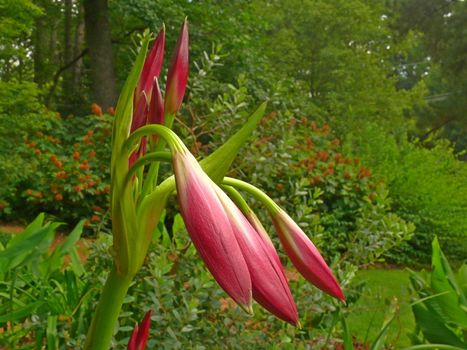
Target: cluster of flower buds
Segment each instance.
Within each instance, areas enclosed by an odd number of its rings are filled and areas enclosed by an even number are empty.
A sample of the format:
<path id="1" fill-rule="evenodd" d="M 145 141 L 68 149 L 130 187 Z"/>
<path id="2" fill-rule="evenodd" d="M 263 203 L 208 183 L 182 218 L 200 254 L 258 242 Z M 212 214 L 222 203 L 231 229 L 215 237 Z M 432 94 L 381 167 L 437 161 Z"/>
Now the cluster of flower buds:
<path id="1" fill-rule="evenodd" d="M 234 186 L 247 191 L 264 203 L 271 217 L 285 252 L 299 272 L 309 281 L 325 292 L 341 300 L 345 300 L 344 294 L 330 269 L 317 249 L 297 224 L 265 194 L 253 186 L 239 180 L 225 178 L 224 183 L 231 198 L 204 172 L 201 166 L 186 148 L 174 147 L 171 152 L 180 209 L 192 241 L 209 270 L 222 288 L 246 311 L 251 311 L 252 299 L 281 319 L 294 325 L 298 325 L 298 313 L 280 260 L 271 240 L 260 222 L 237 191 L 229 186 Z"/>
<path id="2" fill-rule="evenodd" d="M 236 188 L 247 192 L 263 203 L 270 215 L 284 250 L 298 271 L 310 282 L 325 292 L 343 301 L 345 297 L 334 275 L 317 249 L 298 225 L 264 193 L 255 187 L 242 181 L 224 177 L 234 158 L 256 125 L 251 120 L 227 142 L 210 156 L 199 163 L 175 133 L 170 129 L 171 123 L 164 122 L 164 115 L 173 117 L 180 107 L 186 88 L 188 73 L 188 35 L 186 20 L 181 31 L 168 73 L 164 104 L 157 80 L 161 70 L 164 45 L 164 28 L 159 34 L 143 65 L 133 98 L 133 110 L 130 133 L 125 142 L 127 151 L 143 155 L 147 137 L 156 134 L 164 139 L 172 153 L 163 157 L 171 160 L 175 177 L 168 178 L 140 201 L 125 214 L 127 218 L 137 212 L 139 221 L 133 224 L 141 229 L 139 222 L 146 222 L 145 233 L 130 241 L 127 236 L 120 239 L 114 232 L 114 242 L 127 242 L 138 248 L 138 240 L 149 235 L 159 217 L 158 213 L 165 205 L 166 198 L 176 190 L 180 210 L 190 237 L 199 254 L 218 283 L 237 304 L 248 312 L 252 313 L 252 300 L 256 300 L 259 304 L 282 320 L 294 325 L 299 325 L 298 312 L 279 256 L 267 232 Z M 160 158 L 162 152 L 152 152 L 134 164 L 134 169 L 147 161 Z M 130 195 L 114 202 L 115 207 L 121 209 L 134 197 Z M 264 106 L 259 117 L 252 118 L 257 123 L 264 112 Z M 154 211 L 148 210 L 152 198 Z M 131 227 L 128 220 L 121 227 Z M 124 246 L 121 252 L 131 251 Z M 135 255 L 130 252 L 126 255 L 130 258 Z M 134 174 L 130 168 L 129 174 Z M 152 226 L 147 223 L 152 221 Z"/>
<path id="3" fill-rule="evenodd" d="M 161 28 L 145 60 L 140 77 L 134 92 L 133 101 L 133 113 L 130 133 L 147 124 L 160 124 L 164 125 L 166 115 L 175 115 L 182 103 L 188 78 L 188 67 L 189 63 L 188 50 L 188 24 L 186 19 L 182 26 L 168 72 L 165 93 L 165 101 L 162 95 L 159 84 L 159 77 L 162 70 L 165 47 L 165 25 Z M 138 157 L 146 153 L 147 141 L 145 136 L 141 141 L 139 149 L 132 154 L 130 158 L 130 166 L 134 163 Z M 153 141 L 157 141 L 156 137 Z"/>

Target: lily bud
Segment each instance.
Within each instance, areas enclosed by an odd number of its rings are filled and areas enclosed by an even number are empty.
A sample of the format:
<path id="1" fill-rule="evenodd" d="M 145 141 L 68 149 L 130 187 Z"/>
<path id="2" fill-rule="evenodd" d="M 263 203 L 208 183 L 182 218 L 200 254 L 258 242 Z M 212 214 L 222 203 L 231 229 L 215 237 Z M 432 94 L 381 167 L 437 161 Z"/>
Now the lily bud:
<path id="1" fill-rule="evenodd" d="M 150 319 L 152 311 L 153 310 L 149 310 L 146 314 L 140 326 L 136 324 L 129 341 L 127 349 L 130 350 L 145 350 L 149 332 L 151 319 Z"/>
<path id="2" fill-rule="evenodd" d="M 174 151 L 172 157 L 180 210 L 188 232 L 193 243 L 209 270 L 222 288 L 242 307 L 247 310 L 251 310 L 252 288 L 249 270 L 232 228 L 230 220 L 216 192 L 217 185 L 206 175 L 194 157 L 190 154 L 187 149 Z"/>
<path id="3" fill-rule="evenodd" d="M 151 91 L 153 84 L 154 79 L 159 77 L 162 67 L 164 55 L 165 39 L 165 26 L 163 26 L 157 36 L 152 47 L 147 56 L 143 66 L 137 89 L 138 93 L 144 92 L 147 96 L 151 96 Z"/>
<path id="4" fill-rule="evenodd" d="M 154 80 L 158 78 L 161 72 L 164 54 L 165 40 L 165 27 L 163 26 L 155 40 L 153 46 L 149 52 L 145 60 L 134 95 L 133 104 L 134 108 L 130 132 L 134 131 L 140 127 L 145 126 L 147 122 L 150 98 L 152 97 L 152 93 Z"/>
<path id="5" fill-rule="evenodd" d="M 231 221 L 236 238 L 241 248 L 251 276 L 253 292 L 253 298 L 262 306 L 281 319 L 294 325 L 298 325 L 298 316 L 297 309 L 290 291 L 289 286 L 277 253 L 271 242 L 266 240 L 262 235 L 254 229 L 242 213 L 225 193 L 218 189 L 217 190 L 218 195 Z"/>
<path id="6" fill-rule="evenodd" d="M 148 117 L 148 106 L 146 96 L 142 92 L 138 100 L 135 95 L 134 102 L 135 109 L 133 112 L 133 116 L 131 125 L 130 129 L 130 133 L 132 133 L 139 128 L 146 125 Z M 146 137 L 143 137 L 141 141 L 140 147 L 130 155 L 129 162 L 129 167 L 131 167 L 138 158 L 140 156 L 145 154 L 146 150 L 146 144 L 147 142 Z"/>
<path id="7" fill-rule="evenodd" d="M 154 80 L 149 108 L 148 117 L 148 124 L 164 124 L 164 103 L 158 82 L 156 77 Z"/>
<path id="8" fill-rule="evenodd" d="M 173 115 L 178 111 L 182 103 L 188 79 L 189 59 L 188 34 L 188 24 L 187 19 L 185 19 L 174 51 L 168 72 L 165 96 L 165 112 Z"/>
<path id="9" fill-rule="evenodd" d="M 276 212 L 271 212 L 272 219 L 280 240 L 285 251 L 298 271 L 309 281 L 317 287 L 327 293 L 345 302 L 345 297 L 337 281 L 332 272 L 319 252 L 312 242 L 296 223 L 281 209 L 278 207 Z"/>

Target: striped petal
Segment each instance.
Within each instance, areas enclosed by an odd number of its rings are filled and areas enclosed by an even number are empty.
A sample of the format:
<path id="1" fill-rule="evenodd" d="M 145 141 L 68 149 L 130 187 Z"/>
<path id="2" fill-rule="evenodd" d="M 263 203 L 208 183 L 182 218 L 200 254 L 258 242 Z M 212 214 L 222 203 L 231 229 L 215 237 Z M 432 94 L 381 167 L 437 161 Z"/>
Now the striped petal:
<path id="1" fill-rule="evenodd" d="M 341 300 L 345 301 L 345 297 L 340 286 L 326 262 L 312 242 L 296 223 L 280 208 L 276 213 L 272 214 L 272 219 L 282 245 L 286 253 L 299 272 L 309 281 L 317 287 L 327 293 Z"/>
<path id="2" fill-rule="evenodd" d="M 222 288 L 241 306 L 250 311 L 252 294 L 250 274 L 244 258 L 236 239 L 228 216 L 221 202 L 216 193 L 217 186 L 203 171 L 194 157 L 187 150 L 173 153 L 173 163 L 180 210 L 188 232 L 196 248 L 209 270 Z"/>

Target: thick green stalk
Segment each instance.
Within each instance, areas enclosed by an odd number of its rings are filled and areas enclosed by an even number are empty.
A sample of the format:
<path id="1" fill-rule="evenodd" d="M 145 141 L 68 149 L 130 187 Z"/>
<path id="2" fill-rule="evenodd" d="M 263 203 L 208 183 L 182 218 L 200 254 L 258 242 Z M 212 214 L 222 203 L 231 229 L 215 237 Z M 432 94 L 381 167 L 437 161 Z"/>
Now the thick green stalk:
<path id="1" fill-rule="evenodd" d="M 160 164 L 159 160 L 151 163 L 151 165 L 143 187 L 141 197 L 144 198 L 148 194 L 153 191 L 157 184 L 159 172 Z M 164 126 L 170 129 L 172 129 L 173 122 L 176 115 L 169 114 L 165 116 L 165 122 Z M 164 150 L 166 143 L 164 139 L 159 139 L 157 143 L 155 148 L 155 152 L 160 152 Z"/>
<path id="2" fill-rule="evenodd" d="M 109 348 L 121 308 L 125 297 L 133 277 L 120 275 L 116 270 L 114 266 L 109 274 L 93 317 L 90 328 L 89 328 L 84 349 L 87 350 L 108 350 Z"/>

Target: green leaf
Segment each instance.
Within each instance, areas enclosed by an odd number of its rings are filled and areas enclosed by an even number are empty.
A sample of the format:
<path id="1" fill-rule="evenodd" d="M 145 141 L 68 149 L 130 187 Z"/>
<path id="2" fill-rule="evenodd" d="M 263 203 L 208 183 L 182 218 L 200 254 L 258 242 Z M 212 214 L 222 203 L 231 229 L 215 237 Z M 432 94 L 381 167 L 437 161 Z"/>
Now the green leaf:
<path id="1" fill-rule="evenodd" d="M 449 292 L 438 296 L 435 301 L 439 306 L 437 310 L 443 318 L 449 321 L 460 325 L 465 328 L 467 328 L 467 313 L 462 309 L 460 305 L 463 295 L 461 288 L 458 286 L 456 278 L 451 269 L 447 260 L 441 250 L 437 237 L 435 237 L 432 243 L 432 262 L 431 285 L 432 288 L 435 293 L 440 293 L 448 291 Z"/>
<path id="2" fill-rule="evenodd" d="M 120 150 L 122 145 L 128 136 L 131 121 L 133 104 L 133 97 L 134 91 L 139 79 L 145 60 L 148 48 L 150 36 L 145 32 L 140 49 L 134 64 L 120 94 L 117 104 L 114 122 L 114 125 L 112 141 L 112 173 L 114 172 L 115 158 L 120 154 Z"/>
<path id="3" fill-rule="evenodd" d="M 49 315 L 47 321 L 47 349 L 50 350 L 56 350 L 60 347 L 59 346 L 57 331 L 57 316 L 55 315 L 53 316 Z"/>
<path id="4" fill-rule="evenodd" d="M 263 102 L 258 108 L 249 118 L 247 122 L 243 126 L 243 127 L 232 136 L 220 147 L 216 151 L 200 162 L 200 164 L 205 172 L 209 175 L 214 182 L 220 183 L 228 171 L 236 157 L 240 149 L 246 142 L 254 130 L 261 119 L 264 115 L 267 103 Z"/>
<path id="5" fill-rule="evenodd" d="M 54 254 L 58 254 L 58 255 L 62 256 L 68 253 L 70 249 L 74 246 L 81 236 L 85 220 L 81 220 L 75 227 L 72 231 L 62 243 L 55 249 Z"/>
<path id="6" fill-rule="evenodd" d="M 71 268 L 76 275 L 80 276 L 85 273 L 85 270 L 83 264 L 79 255 L 77 251 L 76 247 L 72 247 L 72 248 L 69 253 L 69 254 L 71 261 Z"/>
<path id="7" fill-rule="evenodd" d="M 7 247 L 17 244 L 18 244 L 22 241 L 26 240 L 43 226 L 44 217 L 44 213 L 40 213 L 20 234 L 13 236 L 13 238 L 8 242 Z"/>
<path id="8" fill-rule="evenodd" d="M 36 302 L 29 304 L 25 305 L 25 306 L 15 310 L 13 312 L 0 316 L 0 323 L 3 323 L 8 321 L 12 322 L 23 319 L 24 318 L 30 315 L 39 307 L 43 304 L 44 304 L 44 301 L 36 301 Z"/>
<path id="9" fill-rule="evenodd" d="M 464 263 L 459 269 L 458 271 L 457 278 L 459 285 L 460 288 L 464 296 L 464 298 L 467 294 L 467 265 Z"/>
<path id="10" fill-rule="evenodd" d="M 141 240 L 136 237 L 130 237 L 131 234 L 135 234 L 139 232 L 134 199 L 132 191 L 129 186 L 124 186 L 125 177 L 128 171 L 128 161 L 127 152 L 123 150 L 123 145 L 128 136 L 131 122 L 133 105 L 133 94 L 141 72 L 147 52 L 150 37 L 148 33 L 145 33 L 138 56 L 121 92 L 117 105 L 113 128 L 112 141 L 111 171 L 112 187 L 111 202 L 113 226 L 113 246 L 115 254 L 117 267 L 120 271 L 137 271 L 144 258 L 144 255 L 136 255 L 131 253 L 139 250 L 134 245 L 141 245 Z"/>
<path id="11" fill-rule="evenodd" d="M 186 230 L 185 224 L 181 215 L 180 214 L 176 214 L 174 218 L 174 220 L 172 228 L 173 239 L 175 243 L 176 248 L 178 249 L 182 249 L 185 244 L 183 239 L 179 238 L 181 237 L 185 237 L 187 231 Z"/>
<path id="12" fill-rule="evenodd" d="M 43 253 L 46 253 L 53 240 L 54 233 L 59 224 L 48 224 L 36 231 L 32 229 L 27 229 L 17 236 L 26 236 L 26 238 L 16 239 L 14 244 L 8 244 L 7 248 L 0 252 L 0 267 L 4 270 L 0 272 L 5 272 L 22 264 L 26 263 L 29 259 L 34 258 L 39 259 Z"/>
<path id="13" fill-rule="evenodd" d="M 76 242 L 78 241 L 82 233 L 84 222 L 84 220 L 81 220 L 63 242 L 59 245 L 56 248 L 49 258 L 45 262 L 45 268 L 48 274 L 58 269 L 62 268 L 63 264 L 63 258 L 65 254 L 71 254 L 74 249 L 74 254 L 77 254 L 75 247 Z M 77 271 L 81 270 L 78 267 Z M 73 264 L 73 257 L 72 262 Z"/>
<path id="14" fill-rule="evenodd" d="M 461 339 L 458 338 L 456 334 L 449 329 L 437 316 L 428 310 L 420 304 L 414 304 L 412 308 L 417 324 L 420 328 L 425 338 L 431 343 L 437 343 L 444 344 L 461 347 L 465 347 L 466 344 L 463 343 Z"/>
<path id="15" fill-rule="evenodd" d="M 430 349 L 439 350 L 465 350 L 465 348 L 462 348 L 454 346 L 441 344 L 419 344 L 421 345 L 416 345 L 412 346 L 402 349 L 403 350 L 426 350 Z"/>
<path id="16" fill-rule="evenodd" d="M 384 345 L 384 341 L 387 335 L 388 330 L 390 325 L 391 325 L 395 318 L 399 310 L 399 306 L 397 298 L 394 298 L 391 302 L 391 304 L 388 312 L 385 317 L 382 328 L 381 329 L 376 338 L 371 346 L 371 349 L 374 350 L 382 349 Z"/>
<path id="17" fill-rule="evenodd" d="M 343 330 L 343 334 L 344 350 L 353 350 L 353 344 L 352 337 L 350 333 L 344 316 L 341 316 L 341 322 Z"/>

